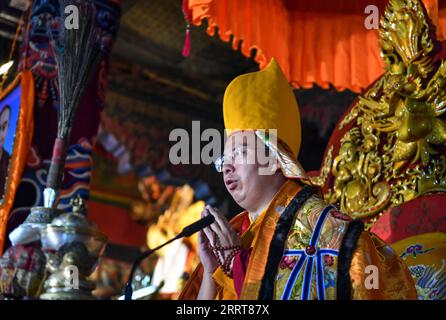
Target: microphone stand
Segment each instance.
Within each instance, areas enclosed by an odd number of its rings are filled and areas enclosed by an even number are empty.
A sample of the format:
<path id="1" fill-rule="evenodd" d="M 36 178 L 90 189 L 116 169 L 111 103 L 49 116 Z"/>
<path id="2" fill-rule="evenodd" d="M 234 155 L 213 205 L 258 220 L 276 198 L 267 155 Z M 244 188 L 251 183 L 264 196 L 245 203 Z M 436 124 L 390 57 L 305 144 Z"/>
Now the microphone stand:
<path id="1" fill-rule="evenodd" d="M 153 249 L 148 250 L 139 256 L 135 261 L 132 266 L 132 267 L 125 290 L 125 295 L 124 300 L 132 300 L 133 290 L 132 283 L 134 274 L 137 268 L 142 261 L 156 251 L 176 240 L 184 237 L 188 237 L 213 223 L 216 219 L 211 215 L 209 215 L 203 218 L 192 224 L 184 228 L 178 235 L 157 247 Z"/>
<path id="2" fill-rule="evenodd" d="M 134 274 L 137 268 L 142 261 L 156 251 L 160 249 L 166 245 L 174 241 L 183 237 L 182 233 L 180 233 L 180 234 L 161 245 L 153 249 L 147 251 L 142 254 L 137 258 L 132 266 L 132 268 L 129 277 L 128 282 L 125 289 L 125 296 L 124 300 L 132 300 L 133 291 L 132 284 Z"/>

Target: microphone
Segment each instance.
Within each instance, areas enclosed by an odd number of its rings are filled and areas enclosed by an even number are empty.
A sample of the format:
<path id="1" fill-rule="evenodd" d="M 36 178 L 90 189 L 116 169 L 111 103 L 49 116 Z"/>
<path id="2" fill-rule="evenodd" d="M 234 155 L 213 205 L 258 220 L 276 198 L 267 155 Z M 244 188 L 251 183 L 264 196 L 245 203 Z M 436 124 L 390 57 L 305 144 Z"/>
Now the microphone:
<path id="1" fill-rule="evenodd" d="M 205 217 L 195 222 L 188 226 L 186 226 L 178 236 L 184 237 L 188 237 L 212 224 L 215 220 L 214 215 L 210 214 Z"/>
<path id="2" fill-rule="evenodd" d="M 133 293 L 132 283 L 134 274 L 136 269 L 143 260 L 148 257 L 153 253 L 168 244 L 176 240 L 184 237 L 188 237 L 201 230 L 212 224 L 215 220 L 214 216 L 210 214 L 205 217 L 185 227 L 178 235 L 159 246 L 153 249 L 148 250 L 142 254 L 137 258 L 133 264 L 128 280 L 125 290 L 125 295 L 124 300 L 131 300 Z"/>

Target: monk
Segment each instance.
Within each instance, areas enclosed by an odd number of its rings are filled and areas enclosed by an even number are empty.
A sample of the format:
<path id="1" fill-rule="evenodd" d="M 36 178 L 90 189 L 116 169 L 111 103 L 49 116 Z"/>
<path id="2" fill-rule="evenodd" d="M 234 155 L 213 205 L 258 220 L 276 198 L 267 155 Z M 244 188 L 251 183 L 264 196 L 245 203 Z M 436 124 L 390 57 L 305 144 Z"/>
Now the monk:
<path id="1" fill-rule="evenodd" d="M 297 160 L 301 140 L 299 111 L 295 96 L 274 58 L 264 70 L 239 76 L 230 83 L 224 95 L 223 110 L 227 138 L 223 155 L 216 162 L 216 169 L 222 173 L 225 186 L 235 201 L 245 210 L 230 221 L 217 209 L 207 206 L 201 216 L 213 215 L 216 221 L 199 233 L 199 254 L 201 263 L 191 276 L 179 299 L 266 299 L 300 300 L 353 299 L 416 299 L 417 295 L 411 275 L 405 265 L 391 248 L 376 236 L 364 230 L 363 223 L 339 212 L 334 206 L 325 203 L 320 190 L 313 185 Z M 263 153 L 272 161 L 260 161 Z"/>

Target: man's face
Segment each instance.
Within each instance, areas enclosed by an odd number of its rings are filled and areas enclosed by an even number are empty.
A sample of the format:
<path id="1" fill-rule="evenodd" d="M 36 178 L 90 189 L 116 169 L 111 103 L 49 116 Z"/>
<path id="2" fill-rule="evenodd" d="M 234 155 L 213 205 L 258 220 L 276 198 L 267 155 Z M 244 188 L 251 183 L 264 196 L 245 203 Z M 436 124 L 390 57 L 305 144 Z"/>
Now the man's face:
<path id="1" fill-rule="evenodd" d="M 272 176 L 275 172 L 275 169 L 271 169 L 270 174 L 265 174 L 265 168 L 269 168 L 265 161 L 265 145 L 258 139 L 253 131 L 237 131 L 231 135 L 226 142 L 224 152 L 224 162 L 222 170 L 225 185 L 228 191 L 240 207 L 249 210 L 255 208 L 259 201 L 263 197 L 262 190 L 271 182 Z M 263 161 L 258 161 L 261 156 Z"/>
<path id="2" fill-rule="evenodd" d="M 3 147 L 4 143 L 5 143 L 6 137 L 8 131 L 10 118 L 10 113 L 9 109 L 5 109 L 0 115 L 0 147 Z"/>

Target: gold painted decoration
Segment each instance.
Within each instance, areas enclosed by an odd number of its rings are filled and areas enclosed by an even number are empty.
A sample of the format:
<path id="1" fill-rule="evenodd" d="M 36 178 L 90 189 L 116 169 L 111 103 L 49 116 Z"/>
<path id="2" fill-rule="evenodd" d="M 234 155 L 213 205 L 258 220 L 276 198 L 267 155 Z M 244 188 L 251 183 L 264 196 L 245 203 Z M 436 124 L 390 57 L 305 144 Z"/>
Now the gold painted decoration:
<path id="1" fill-rule="evenodd" d="M 334 159 L 331 171 L 334 177 L 334 185 L 324 196 L 329 202 L 339 204 L 341 210 L 353 217 L 368 219 L 376 216 L 390 206 L 395 206 L 413 199 L 428 192 L 446 192 L 446 186 L 446 144 L 446 122 L 444 116 L 446 108 L 446 61 L 435 61 L 434 57 L 438 43 L 435 37 L 435 30 L 429 21 L 422 4 L 420 0 L 390 0 L 381 21 L 380 33 L 381 55 L 386 64 L 386 72 L 365 94 L 359 97 L 352 109 L 340 123 L 339 131 L 353 121 L 353 128 L 346 132 L 342 139 L 338 155 Z M 332 155 L 327 153 L 324 165 Z"/>
<path id="2" fill-rule="evenodd" d="M 350 111 L 341 121 L 339 124 L 338 129 L 341 130 L 347 125 L 351 122 L 357 117 L 359 113 L 359 109 L 355 107 L 350 110 Z"/>
<path id="3" fill-rule="evenodd" d="M 446 280 L 446 233 L 438 232 L 421 234 L 400 240 L 391 245 L 406 264 L 414 280 L 419 300 L 444 300 L 446 297 L 446 287 L 444 284 Z"/>
<path id="4" fill-rule="evenodd" d="M 324 158 L 324 162 L 322 167 L 320 171 L 320 176 L 310 177 L 310 181 L 315 185 L 322 187 L 325 183 L 330 173 L 333 161 L 332 158 L 333 149 L 333 145 L 331 145 L 328 150 L 326 157 Z"/>
<path id="5" fill-rule="evenodd" d="M 179 234 L 184 227 L 200 219 L 202 210 L 204 209 L 205 205 L 204 201 L 198 201 L 194 202 L 194 190 L 188 185 L 184 185 L 184 186 L 176 188 L 168 209 L 158 216 L 156 223 L 150 225 L 147 234 L 147 246 L 150 248 L 154 248 Z M 193 252 L 198 252 L 198 235 L 196 234 L 184 240 L 184 241 Z M 167 247 L 158 251 L 158 256 L 164 256 L 167 251 Z"/>

